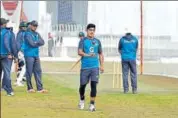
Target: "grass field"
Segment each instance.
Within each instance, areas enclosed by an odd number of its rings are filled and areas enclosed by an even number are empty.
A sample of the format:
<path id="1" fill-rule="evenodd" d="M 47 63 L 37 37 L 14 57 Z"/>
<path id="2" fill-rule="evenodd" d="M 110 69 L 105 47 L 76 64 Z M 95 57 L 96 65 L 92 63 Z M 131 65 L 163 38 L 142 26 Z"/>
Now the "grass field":
<path id="1" fill-rule="evenodd" d="M 102 74 L 100 78 L 100 82 L 98 86 L 98 93 L 96 105 L 97 111 L 92 113 L 87 111 L 89 100 L 89 85 L 87 88 L 86 97 L 86 109 L 83 111 L 77 109 L 77 105 L 79 100 L 78 92 L 79 78 L 79 74 L 43 74 L 44 87 L 49 90 L 49 94 L 43 94 L 37 93 L 31 94 L 27 93 L 25 87 L 14 87 L 15 92 L 15 96 L 11 97 L 7 97 L 3 91 L 1 94 L 1 112 L 2 118 L 178 118 L 178 79 L 156 76 L 139 76 L 138 81 L 139 90 L 139 94 L 135 95 L 131 94 L 123 94 L 121 90 L 112 88 L 112 75 L 108 74 Z M 43 71 L 68 71 L 70 67 L 71 63 L 42 63 Z M 106 69 L 106 73 L 112 71 L 112 67 L 109 63 Z M 35 83 L 34 86 L 35 89 Z"/>

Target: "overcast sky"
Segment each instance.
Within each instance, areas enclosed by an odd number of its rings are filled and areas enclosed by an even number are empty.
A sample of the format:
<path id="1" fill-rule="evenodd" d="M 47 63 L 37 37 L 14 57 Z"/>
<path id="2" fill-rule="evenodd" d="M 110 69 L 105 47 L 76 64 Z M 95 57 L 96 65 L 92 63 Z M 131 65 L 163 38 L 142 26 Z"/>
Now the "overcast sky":
<path id="1" fill-rule="evenodd" d="M 122 30 L 126 27 L 130 27 L 130 29 L 136 31 L 138 34 L 140 31 L 140 9 L 139 2 L 137 1 L 132 2 L 110 1 L 105 1 L 105 3 L 101 1 L 93 1 L 88 5 L 90 5 L 89 10 L 89 17 L 88 21 L 96 23 L 96 24 L 100 30 L 99 32 L 107 33 L 114 32 L 112 33 L 117 33 Z M 178 2 L 170 2 L 166 1 L 154 2 L 148 1 L 150 2 L 144 2 L 144 27 L 147 34 L 177 34 L 178 30 L 178 13 L 177 14 L 176 11 L 175 6 L 178 6 Z M 24 1 L 24 9 L 27 16 L 29 20 L 38 20 L 39 13 L 38 10 L 39 1 Z M 178 12 L 178 8 L 177 7 L 177 12 Z M 147 30 L 150 29 L 152 30 Z"/>
<path id="2" fill-rule="evenodd" d="M 38 20 L 38 9 L 39 1 L 24 1 L 23 6 L 25 13 L 29 21 L 34 20 Z"/>

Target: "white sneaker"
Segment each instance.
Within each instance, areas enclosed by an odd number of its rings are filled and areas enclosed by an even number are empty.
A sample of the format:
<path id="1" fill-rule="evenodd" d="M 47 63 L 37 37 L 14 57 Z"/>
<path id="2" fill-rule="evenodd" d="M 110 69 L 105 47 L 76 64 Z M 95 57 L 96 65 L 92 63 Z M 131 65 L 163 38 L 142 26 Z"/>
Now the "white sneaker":
<path id="1" fill-rule="evenodd" d="M 89 111 L 94 112 L 92 111 L 96 111 L 95 106 L 92 104 L 90 104 L 89 107 Z"/>
<path id="2" fill-rule="evenodd" d="M 48 91 L 44 89 L 41 90 L 36 92 L 41 93 L 48 93 Z"/>
<path id="3" fill-rule="evenodd" d="M 18 85 L 16 81 L 14 84 L 16 87 Z"/>
<path id="4" fill-rule="evenodd" d="M 80 101 L 78 106 L 80 110 L 83 110 L 85 105 L 83 104 L 85 104 L 84 100 L 80 100 Z"/>
<path id="5" fill-rule="evenodd" d="M 23 87 L 24 85 L 25 84 L 19 83 L 18 82 L 17 86 Z"/>
<path id="6" fill-rule="evenodd" d="M 12 93 L 7 94 L 7 96 L 14 96 L 14 92 L 10 92 Z"/>
<path id="7" fill-rule="evenodd" d="M 23 87 L 25 85 L 23 84 L 20 82 L 20 83 L 17 82 L 13 84 L 16 86 Z"/>

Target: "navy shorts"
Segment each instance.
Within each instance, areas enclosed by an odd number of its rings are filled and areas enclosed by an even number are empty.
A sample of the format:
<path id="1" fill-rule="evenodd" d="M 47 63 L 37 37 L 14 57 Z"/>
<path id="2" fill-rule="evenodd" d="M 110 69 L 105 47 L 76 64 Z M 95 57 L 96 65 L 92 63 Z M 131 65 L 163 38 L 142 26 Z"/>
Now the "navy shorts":
<path id="1" fill-rule="evenodd" d="M 94 81 L 98 83 L 99 79 L 99 68 L 92 68 L 90 69 L 81 69 L 80 74 L 80 85 L 84 85 L 88 83 L 90 81 L 88 80 L 93 81 Z"/>

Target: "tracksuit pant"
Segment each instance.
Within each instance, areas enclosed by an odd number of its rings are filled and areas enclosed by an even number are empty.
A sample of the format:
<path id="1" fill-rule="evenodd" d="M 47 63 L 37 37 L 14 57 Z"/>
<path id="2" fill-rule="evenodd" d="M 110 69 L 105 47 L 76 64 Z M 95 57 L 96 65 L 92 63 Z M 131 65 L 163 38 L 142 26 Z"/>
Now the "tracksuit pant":
<path id="1" fill-rule="evenodd" d="M 32 83 L 31 81 L 32 75 L 33 73 L 35 78 L 37 89 L 37 91 L 39 91 L 43 89 L 42 81 L 41 80 L 42 76 L 42 72 L 41 68 L 40 61 L 39 57 L 25 57 L 26 65 L 26 78 L 27 86 L 27 90 L 33 89 Z"/>
<path id="2" fill-rule="evenodd" d="M 125 91 L 129 90 L 128 77 L 129 72 L 130 70 L 130 74 L 131 82 L 132 90 L 137 90 L 137 71 L 136 64 L 136 60 L 122 60 L 122 69 L 123 79 L 123 83 L 124 91 Z"/>
<path id="3" fill-rule="evenodd" d="M 2 84 L 2 88 L 8 93 L 6 94 L 11 94 L 9 93 L 13 92 L 12 86 L 11 83 L 11 70 L 12 62 L 13 60 L 8 58 L 7 56 L 3 56 L 5 57 L 1 58 L 1 70 L 3 71 Z M 1 73 L 2 75 L 2 72 Z"/>

